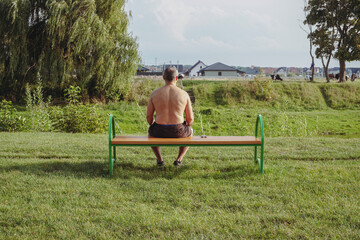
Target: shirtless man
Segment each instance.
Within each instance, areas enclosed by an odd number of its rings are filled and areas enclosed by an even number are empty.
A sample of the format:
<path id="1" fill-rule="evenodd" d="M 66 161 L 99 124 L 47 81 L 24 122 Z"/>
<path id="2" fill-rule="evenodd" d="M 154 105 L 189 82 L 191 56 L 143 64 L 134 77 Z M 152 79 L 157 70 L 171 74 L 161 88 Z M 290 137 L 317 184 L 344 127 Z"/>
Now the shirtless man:
<path id="1" fill-rule="evenodd" d="M 194 119 L 190 98 L 187 92 L 177 87 L 176 84 L 178 80 L 178 73 L 176 68 L 170 67 L 165 70 L 163 76 L 165 83 L 163 87 L 157 89 L 151 93 L 147 109 L 147 120 L 150 125 L 149 130 L 149 136 L 165 138 L 179 138 L 192 136 L 193 132 L 192 126 Z M 181 165 L 184 156 L 190 147 L 179 147 L 179 153 L 177 158 L 174 162 L 175 167 Z M 157 165 L 160 166 L 164 165 L 160 150 L 160 147 L 151 147 L 157 159 Z M 184 111 L 186 116 L 186 122 L 184 122 Z M 155 122 L 154 120 L 154 112 L 156 112 Z"/>

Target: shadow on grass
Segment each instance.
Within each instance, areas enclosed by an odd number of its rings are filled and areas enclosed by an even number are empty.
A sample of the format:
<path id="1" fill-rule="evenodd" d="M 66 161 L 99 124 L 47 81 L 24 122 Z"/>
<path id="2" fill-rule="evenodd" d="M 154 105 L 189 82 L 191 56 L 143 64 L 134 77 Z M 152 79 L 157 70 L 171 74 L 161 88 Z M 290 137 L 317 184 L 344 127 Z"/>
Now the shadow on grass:
<path id="1" fill-rule="evenodd" d="M 257 167 L 250 164 L 237 166 L 217 167 L 215 166 L 210 169 L 208 169 L 194 165 L 177 167 L 172 165 L 159 168 L 156 166 L 145 166 L 137 163 L 127 162 L 116 162 L 114 165 L 114 173 L 112 177 L 109 176 L 108 164 L 104 162 L 100 161 L 72 162 L 60 161 L 45 161 L 47 162 L 35 163 L 20 163 L 15 165 L 5 166 L 0 166 L 0 172 L 20 172 L 24 174 L 31 174 L 39 176 L 67 176 L 77 178 L 98 178 L 121 179 L 125 180 L 130 179 L 136 179 L 136 178 L 145 180 L 164 179 L 230 179 L 255 175 L 259 175 Z"/>

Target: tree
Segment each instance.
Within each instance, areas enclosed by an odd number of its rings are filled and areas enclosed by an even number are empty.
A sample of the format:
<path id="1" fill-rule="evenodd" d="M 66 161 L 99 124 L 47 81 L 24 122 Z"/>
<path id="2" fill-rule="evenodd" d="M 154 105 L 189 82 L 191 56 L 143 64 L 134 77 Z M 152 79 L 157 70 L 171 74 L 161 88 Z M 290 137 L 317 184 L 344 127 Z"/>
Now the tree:
<path id="1" fill-rule="evenodd" d="M 360 60 L 360 51 L 357 46 L 359 43 L 360 23 L 359 19 L 360 13 L 360 7 L 359 0 L 309 0 L 308 5 L 305 10 L 308 12 L 305 22 L 306 23 L 314 25 L 319 32 L 315 35 L 311 36 L 315 39 L 316 37 L 320 43 L 326 42 L 327 40 L 322 41 L 321 38 L 327 35 L 327 39 L 333 39 L 335 44 L 334 46 L 335 50 L 334 57 L 339 60 L 340 68 L 340 81 L 345 82 L 345 62 L 348 61 Z M 330 49 L 320 50 L 320 54 L 324 51 L 328 54 Z M 329 33 L 335 33 L 335 38 L 329 37 Z M 337 31 L 332 31 L 333 28 Z"/>
<path id="2" fill-rule="evenodd" d="M 39 71 L 45 88 L 63 92 L 63 90 L 71 85 L 76 85 L 87 90 L 87 94 L 91 97 L 109 97 L 113 94 L 120 94 L 136 71 L 137 64 L 140 60 L 136 39 L 128 31 L 129 15 L 124 11 L 125 0 L 1 0 L 0 6 L 0 95 L 5 96 L 12 96 L 24 92 L 25 84 L 34 82 Z"/>
<path id="3" fill-rule="evenodd" d="M 318 28 L 313 32 L 311 37 L 314 41 L 314 45 L 317 46 L 316 51 L 315 49 L 315 54 L 317 58 L 320 58 L 323 66 L 325 75 L 327 82 L 330 82 L 329 74 L 328 73 L 328 69 L 330 62 L 331 59 L 333 55 L 333 51 L 335 50 L 336 28 L 333 28 L 329 31 L 328 29 L 322 28 Z"/>
<path id="4" fill-rule="evenodd" d="M 310 81 L 314 81 L 315 62 L 314 60 L 313 49 L 314 42 L 313 37 L 313 26 L 310 24 L 306 22 L 303 23 L 308 26 L 309 32 L 300 25 L 300 27 L 304 32 L 308 34 L 309 44 L 309 53 L 312 61 L 311 66 L 311 74 Z M 306 18 L 308 13 L 307 12 L 306 10 L 308 6 L 308 1 L 306 0 L 304 0 L 304 10 L 305 18 Z"/>

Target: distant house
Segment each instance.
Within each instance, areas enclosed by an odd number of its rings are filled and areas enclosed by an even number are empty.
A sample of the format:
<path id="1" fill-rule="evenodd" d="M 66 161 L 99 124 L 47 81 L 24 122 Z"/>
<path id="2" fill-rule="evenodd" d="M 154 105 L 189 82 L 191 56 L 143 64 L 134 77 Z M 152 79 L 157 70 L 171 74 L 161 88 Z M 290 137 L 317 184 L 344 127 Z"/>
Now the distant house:
<path id="1" fill-rule="evenodd" d="M 173 67 L 175 67 L 178 71 L 179 73 L 183 73 L 184 69 L 183 65 L 181 64 L 164 64 L 163 66 L 163 70 L 162 68 L 163 72 L 166 68 Z"/>
<path id="2" fill-rule="evenodd" d="M 274 73 L 277 69 L 278 68 L 265 67 L 263 68 L 262 69 L 263 74 L 268 75 L 273 75 Z"/>
<path id="3" fill-rule="evenodd" d="M 347 68 L 347 72 L 349 76 L 352 76 L 352 74 L 356 74 L 358 79 L 359 77 L 360 79 L 360 68 Z"/>
<path id="4" fill-rule="evenodd" d="M 236 69 L 240 72 L 241 76 L 247 76 L 252 77 L 261 73 L 259 67 L 239 67 L 241 68 Z"/>
<path id="5" fill-rule="evenodd" d="M 291 67 L 287 69 L 289 71 L 287 72 L 295 75 L 301 75 L 303 71 L 302 72 L 302 68 L 292 67 Z"/>
<path id="6" fill-rule="evenodd" d="M 199 75 L 199 71 L 208 66 L 203 63 L 203 62 L 199 60 L 199 61 L 192 66 L 187 70 L 184 72 L 185 76 L 190 76 L 190 77 L 194 76 L 198 76 Z"/>
<path id="7" fill-rule="evenodd" d="M 287 67 L 281 67 L 277 69 L 276 70 L 274 73 L 275 75 L 286 76 L 287 76 Z"/>
<path id="8" fill-rule="evenodd" d="M 329 68 L 328 71 L 329 74 L 335 74 L 339 73 L 340 69 L 339 67 L 335 67 L 333 68 Z"/>
<path id="9" fill-rule="evenodd" d="M 238 70 L 232 67 L 219 62 L 217 62 L 198 71 L 199 75 L 209 77 L 237 77 L 239 72 Z"/>
<path id="10" fill-rule="evenodd" d="M 143 66 L 139 66 L 137 69 L 137 75 L 142 75 L 144 73 L 148 72 L 150 69 Z"/>

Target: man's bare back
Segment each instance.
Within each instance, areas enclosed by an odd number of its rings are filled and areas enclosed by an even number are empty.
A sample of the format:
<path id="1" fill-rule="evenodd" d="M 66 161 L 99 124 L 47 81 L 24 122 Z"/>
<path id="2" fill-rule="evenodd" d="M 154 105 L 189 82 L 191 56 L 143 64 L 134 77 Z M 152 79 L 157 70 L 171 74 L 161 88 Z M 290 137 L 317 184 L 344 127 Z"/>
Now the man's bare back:
<path id="1" fill-rule="evenodd" d="M 175 81 L 171 83 L 167 83 L 162 87 L 152 92 L 149 102 L 147 110 L 147 120 L 150 125 L 153 123 L 153 116 L 155 111 L 156 113 L 155 123 L 163 125 L 176 124 L 180 124 L 184 122 L 184 117 L 183 115 L 185 111 L 187 125 L 192 126 L 194 118 L 190 99 L 188 94 L 183 90 L 177 87 Z"/>
<path id="2" fill-rule="evenodd" d="M 178 79 L 177 75 L 178 73 L 176 68 L 169 68 L 165 69 L 163 76 L 165 82 L 164 86 L 153 91 L 150 97 L 147 109 L 147 120 L 150 126 L 149 129 L 149 136 L 154 137 L 176 138 L 192 136 L 193 130 L 191 127 L 194 121 L 194 116 L 189 95 L 183 90 L 177 87 L 176 83 Z M 177 158 L 174 162 L 175 167 L 182 164 L 182 159 L 190 147 L 179 147 L 179 154 Z M 161 155 L 160 147 L 151 147 L 157 159 L 157 166 L 163 166 L 164 162 Z M 186 126 L 184 123 L 184 112 L 186 117 Z M 156 111 L 156 116 L 155 123 L 153 116 Z"/>

